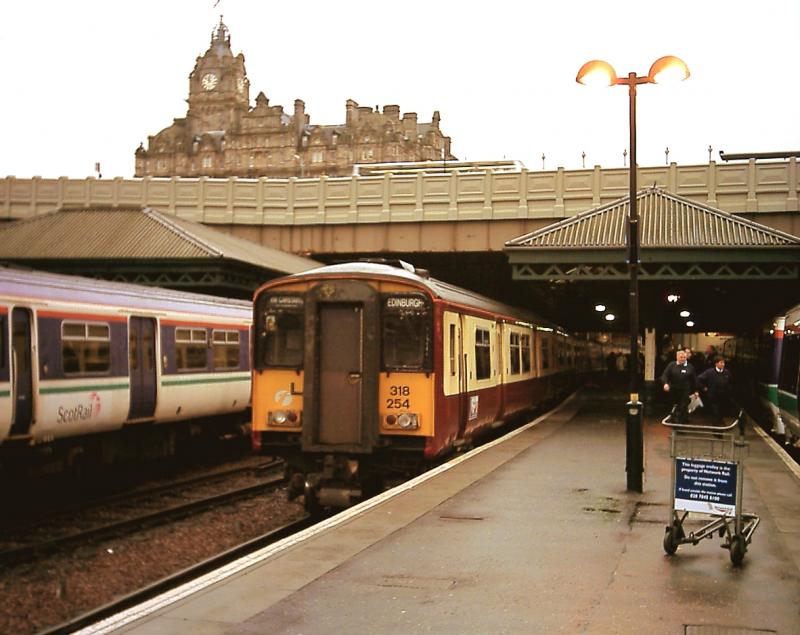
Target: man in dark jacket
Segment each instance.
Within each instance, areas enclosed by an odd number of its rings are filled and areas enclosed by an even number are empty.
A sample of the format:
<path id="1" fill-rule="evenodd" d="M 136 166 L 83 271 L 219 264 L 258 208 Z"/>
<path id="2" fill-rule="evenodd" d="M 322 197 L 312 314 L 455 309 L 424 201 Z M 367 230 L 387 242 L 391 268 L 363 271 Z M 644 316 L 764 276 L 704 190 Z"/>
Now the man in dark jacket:
<path id="1" fill-rule="evenodd" d="M 696 374 L 693 366 L 687 363 L 686 351 L 679 349 L 676 354 L 676 360 L 669 363 L 662 374 L 661 379 L 663 390 L 670 395 L 676 407 L 674 413 L 674 422 L 680 424 L 686 424 L 688 420 L 688 407 L 691 395 L 696 394 Z"/>
<path id="2" fill-rule="evenodd" d="M 714 365 L 706 369 L 698 378 L 697 382 L 704 405 L 719 425 L 723 423 L 723 415 L 731 413 L 732 378 L 731 373 L 725 367 L 725 359 L 717 356 L 714 361 Z"/>

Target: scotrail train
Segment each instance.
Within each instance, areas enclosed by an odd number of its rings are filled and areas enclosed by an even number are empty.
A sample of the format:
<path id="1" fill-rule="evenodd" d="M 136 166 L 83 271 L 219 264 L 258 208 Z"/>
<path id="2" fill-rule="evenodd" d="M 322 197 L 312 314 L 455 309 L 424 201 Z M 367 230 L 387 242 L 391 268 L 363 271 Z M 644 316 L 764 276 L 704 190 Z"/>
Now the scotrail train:
<path id="1" fill-rule="evenodd" d="M 776 316 L 765 325 L 757 335 L 733 338 L 726 343 L 725 355 L 733 359 L 743 377 L 753 377 L 755 384 L 745 389 L 755 393 L 770 414 L 772 431 L 784 436 L 786 443 L 800 447 L 800 416 L 798 412 L 798 398 L 800 394 L 800 304 Z"/>
<path id="2" fill-rule="evenodd" d="M 6 460 L 46 455 L 53 464 L 71 464 L 77 461 L 113 462 L 119 459 L 171 453 L 182 439 L 213 430 L 213 434 L 236 432 L 239 426 L 247 427 L 250 390 L 249 340 L 252 303 L 140 286 L 0 267 L 0 459 Z"/>
<path id="3" fill-rule="evenodd" d="M 254 296 L 253 444 L 258 451 L 286 457 L 294 473 L 294 493 L 304 493 L 307 507 L 344 506 L 380 489 L 385 482 L 416 472 L 425 464 L 471 442 L 505 420 L 565 392 L 588 365 L 587 344 L 529 312 L 518 310 L 434 279 L 409 265 L 361 262 L 323 267 L 265 283 Z"/>

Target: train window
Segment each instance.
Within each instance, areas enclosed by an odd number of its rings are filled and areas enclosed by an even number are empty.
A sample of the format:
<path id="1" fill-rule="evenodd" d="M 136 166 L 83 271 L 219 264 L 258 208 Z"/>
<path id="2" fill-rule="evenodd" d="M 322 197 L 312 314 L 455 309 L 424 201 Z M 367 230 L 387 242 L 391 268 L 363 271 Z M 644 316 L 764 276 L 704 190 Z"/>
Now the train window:
<path id="1" fill-rule="evenodd" d="M 382 323 L 382 367 L 384 371 L 430 370 L 431 327 L 430 310 L 427 299 L 421 294 L 387 295 L 383 300 Z"/>
<path id="2" fill-rule="evenodd" d="M 520 337 L 520 344 L 521 360 L 522 372 L 525 373 L 530 372 L 531 368 L 531 338 L 530 334 L 522 334 Z"/>
<path id="3" fill-rule="evenodd" d="M 230 369 L 239 367 L 240 349 L 240 343 L 239 332 L 235 330 L 214 330 L 212 335 L 213 347 L 213 360 L 215 369 Z"/>
<path id="4" fill-rule="evenodd" d="M 289 366 L 295 368 L 303 367 L 303 335 L 305 331 L 303 326 L 304 314 L 290 311 L 277 313 L 267 313 L 264 317 L 261 358 L 264 366 Z"/>
<path id="5" fill-rule="evenodd" d="M 137 330 L 132 326 L 129 330 L 129 366 L 131 371 L 137 371 L 139 368 L 139 356 Z"/>
<path id="6" fill-rule="evenodd" d="M 475 348 L 476 370 L 476 379 L 488 379 L 491 375 L 490 335 L 488 330 L 477 328 L 475 332 Z"/>
<path id="7" fill-rule="evenodd" d="M 65 375 L 82 374 L 103 374 L 110 371 L 110 325 L 101 323 L 62 322 L 62 367 Z"/>
<path id="8" fill-rule="evenodd" d="M 510 335 L 510 374 L 519 374 L 521 371 L 521 338 L 519 333 L 512 332 Z"/>
<path id="9" fill-rule="evenodd" d="M 541 365 L 542 369 L 549 369 L 550 365 L 549 340 L 544 336 L 541 340 Z"/>
<path id="10" fill-rule="evenodd" d="M 304 322 L 305 318 L 303 297 L 298 295 L 277 295 L 273 296 L 263 296 L 258 299 L 256 311 L 257 338 L 255 368 L 278 367 L 299 369 L 303 367 L 305 333 Z"/>
<path id="11" fill-rule="evenodd" d="M 178 370 L 192 370 L 205 369 L 207 366 L 207 334 L 206 329 L 200 328 L 175 328 L 175 334 L 176 366 Z"/>
<path id="12" fill-rule="evenodd" d="M 456 329 L 455 324 L 449 324 L 449 359 L 450 375 L 455 377 L 456 373 Z"/>

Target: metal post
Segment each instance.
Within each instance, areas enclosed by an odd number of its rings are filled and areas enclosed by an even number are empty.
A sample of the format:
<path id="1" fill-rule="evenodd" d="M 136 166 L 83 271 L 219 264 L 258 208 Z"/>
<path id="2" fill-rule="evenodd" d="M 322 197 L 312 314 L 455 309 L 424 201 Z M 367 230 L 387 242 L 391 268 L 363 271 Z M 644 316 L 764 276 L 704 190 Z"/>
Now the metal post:
<path id="1" fill-rule="evenodd" d="M 630 360 L 629 364 L 630 378 L 629 386 L 630 398 L 626 405 L 627 410 L 626 425 L 626 456 L 627 490 L 643 492 L 643 445 L 642 422 L 642 404 L 639 400 L 638 387 L 638 374 L 639 370 L 638 345 L 639 316 L 638 285 L 639 243 L 637 195 L 636 122 L 636 90 L 637 78 L 634 72 L 628 74 L 630 121 L 629 212 L 627 226 L 628 263 L 630 276 L 629 299 L 630 329 Z"/>

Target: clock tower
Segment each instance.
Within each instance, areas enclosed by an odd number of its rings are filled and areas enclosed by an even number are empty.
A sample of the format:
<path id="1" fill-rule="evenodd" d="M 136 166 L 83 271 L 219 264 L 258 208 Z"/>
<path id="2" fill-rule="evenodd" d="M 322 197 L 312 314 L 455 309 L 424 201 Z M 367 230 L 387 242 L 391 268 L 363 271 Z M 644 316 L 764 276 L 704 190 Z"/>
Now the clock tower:
<path id="1" fill-rule="evenodd" d="M 246 77 L 243 54 L 233 55 L 230 44 L 230 34 L 221 17 L 219 24 L 212 33 L 210 46 L 204 55 L 197 58 L 193 71 L 189 75 L 189 90 L 187 122 L 191 134 L 197 136 L 204 134 L 238 129 L 242 115 L 249 110 L 249 82 Z"/>

